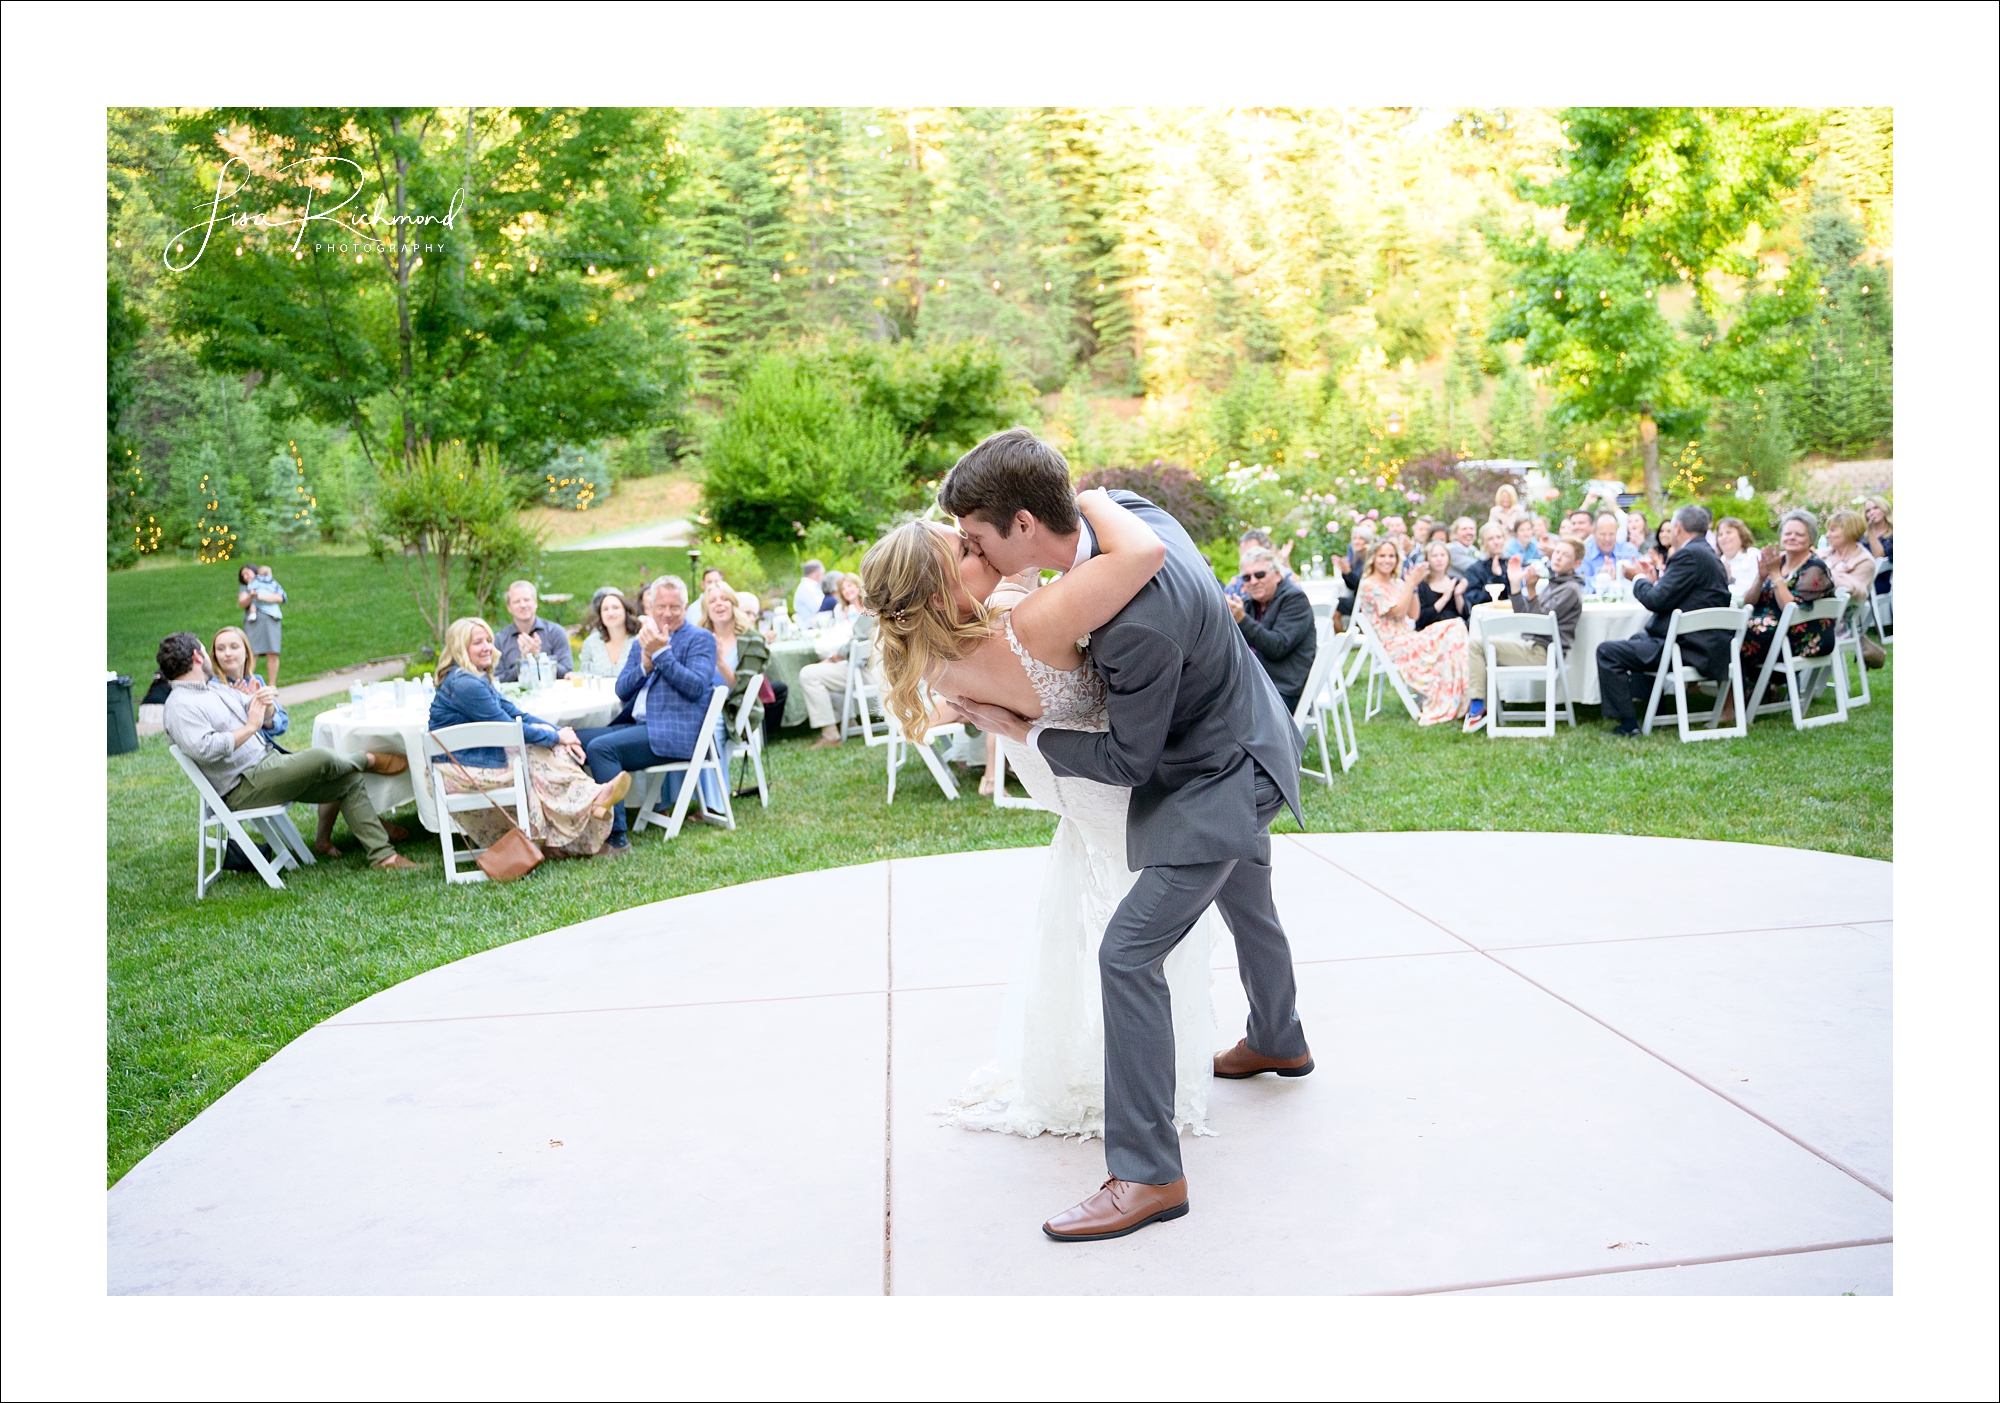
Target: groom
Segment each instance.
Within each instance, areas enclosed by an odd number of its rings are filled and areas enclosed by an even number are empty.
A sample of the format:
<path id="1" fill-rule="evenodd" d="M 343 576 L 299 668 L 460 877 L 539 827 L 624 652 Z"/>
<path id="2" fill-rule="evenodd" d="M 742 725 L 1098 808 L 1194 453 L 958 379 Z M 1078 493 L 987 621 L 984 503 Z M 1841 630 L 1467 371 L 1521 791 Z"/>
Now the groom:
<path id="1" fill-rule="evenodd" d="M 1164 960 L 1213 902 L 1232 931 L 1250 1011 L 1246 1038 L 1215 1059 L 1215 1076 L 1237 1079 L 1268 1071 L 1296 1078 L 1314 1069 L 1297 1013 L 1291 955 L 1271 895 L 1269 824 L 1283 806 L 1298 816 L 1301 739 L 1278 695 L 1235 626 L 1207 561 L 1172 516 L 1135 494 L 1119 491 L 1112 498 L 1146 522 L 1168 546 L 1165 566 L 1119 614 L 1090 637 L 1090 658 L 1107 683 L 1108 734 L 1048 728 L 1001 708 L 953 699 L 973 724 L 1037 748 L 1055 773 L 1130 788 L 1127 861 L 1140 876 L 1107 927 L 1099 952 L 1105 1042 L 1106 1154 L 1110 1178 L 1099 1192 L 1042 1225 L 1047 1236 L 1064 1242 L 1115 1238 L 1188 1213 L 1188 1196 L 1174 1116 L 1174 1034 Z M 1067 464 L 1057 449 L 1019 427 L 992 435 L 960 459 L 941 486 L 938 499 L 976 549 L 1003 575 L 1033 567 L 1067 572 L 1092 556 L 1095 541 L 1076 508 Z"/>

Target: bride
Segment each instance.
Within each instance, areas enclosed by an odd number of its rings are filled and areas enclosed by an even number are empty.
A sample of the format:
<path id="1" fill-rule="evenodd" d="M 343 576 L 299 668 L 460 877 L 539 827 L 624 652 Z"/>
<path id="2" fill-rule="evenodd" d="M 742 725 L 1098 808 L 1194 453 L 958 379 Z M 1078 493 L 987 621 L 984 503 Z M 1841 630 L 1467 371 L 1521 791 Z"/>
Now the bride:
<path id="1" fill-rule="evenodd" d="M 1047 586 L 1036 587 L 1036 571 L 1004 579 L 958 532 L 937 523 L 916 520 L 895 529 L 871 547 L 860 568 L 867 606 L 877 615 L 876 640 L 889 705 L 910 737 L 957 718 L 936 693 L 1000 705 L 1064 730 L 1107 730 L 1103 680 L 1084 655 L 1089 633 L 1114 617 L 1162 567 L 1166 549 L 1152 529 L 1100 490 L 1079 494 L 1076 504 L 1095 536 L 1099 553 Z M 953 1125 L 1018 1134 L 1101 1135 L 1104 1127 L 1104 1045 L 1097 951 L 1108 921 L 1138 876 L 1127 868 L 1125 826 L 1130 790 L 1055 774 L 1037 751 L 1003 739 L 1007 759 L 1036 801 L 1059 815 L 1034 922 L 1025 926 L 1009 983 L 994 1062 L 978 1070 L 947 1111 Z M 1175 1034 L 1175 1126 L 1203 1135 L 1215 1042 L 1209 967 L 1213 945 L 1225 927 L 1212 907 L 1165 961 Z"/>

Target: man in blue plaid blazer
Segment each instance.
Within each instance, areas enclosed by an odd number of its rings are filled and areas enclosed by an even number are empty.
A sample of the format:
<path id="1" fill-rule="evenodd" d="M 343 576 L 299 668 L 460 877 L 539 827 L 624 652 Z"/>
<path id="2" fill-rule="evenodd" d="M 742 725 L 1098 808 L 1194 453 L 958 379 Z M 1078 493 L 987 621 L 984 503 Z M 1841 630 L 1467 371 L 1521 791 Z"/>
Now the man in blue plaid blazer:
<path id="1" fill-rule="evenodd" d="M 675 576 L 657 577 L 644 595 L 645 615 L 614 686 L 625 707 L 610 726 L 578 730 L 592 777 L 601 783 L 615 778 L 622 771 L 639 771 L 658 764 L 691 758 L 718 678 L 715 637 L 687 617 L 687 586 Z M 605 849 L 614 855 L 629 852 L 624 804 L 613 805 L 613 827 Z M 698 791 L 691 816 L 705 822 Z"/>

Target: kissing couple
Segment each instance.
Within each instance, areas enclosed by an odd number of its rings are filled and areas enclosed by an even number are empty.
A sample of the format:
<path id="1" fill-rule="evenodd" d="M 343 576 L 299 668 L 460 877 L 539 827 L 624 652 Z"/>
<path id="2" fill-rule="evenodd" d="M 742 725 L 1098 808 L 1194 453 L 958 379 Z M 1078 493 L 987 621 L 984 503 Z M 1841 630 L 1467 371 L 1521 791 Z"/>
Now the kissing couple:
<path id="1" fill-rule="evenodd" d="M 1075 493 L 1061 452 L 1019 427 L 990 436 L 958 461 L 941 486 L 938 501 L 959 527 L 913 520 L 882 537 L 860 567 L 889 706 L 910 738 L 957 719 L 996 734 L 1032 797 L 1060 816 L 1035 923 L 1026 929 L 1003 1015 L 998 1058 L 954 1105 L 957 1124 L 1016 1133 L 1103 1134 L 1109 1178 L 1097 1192 L 1042 1225 L 1060 1241 L 1108 1240 L 1189 1212 L 1179 1130 L 1203 1131 L 1211 1077 L 1305 1076 L 1314 1066 L 1297 1013 L 1291 951 L 1272 901 L 1269 824 L 1283 806 L 1298 816 L 1301 739 L 1282 700 L 1233 622 L 1208 562 L 1170 514 L 1130 491 Z M 1245 1038 L 1216 1054 L 1208 973 L 1217 921 L 1231 932 L 1250 1009 Z M 1043 569 L 1062 573 L 1038 588 Z"/>

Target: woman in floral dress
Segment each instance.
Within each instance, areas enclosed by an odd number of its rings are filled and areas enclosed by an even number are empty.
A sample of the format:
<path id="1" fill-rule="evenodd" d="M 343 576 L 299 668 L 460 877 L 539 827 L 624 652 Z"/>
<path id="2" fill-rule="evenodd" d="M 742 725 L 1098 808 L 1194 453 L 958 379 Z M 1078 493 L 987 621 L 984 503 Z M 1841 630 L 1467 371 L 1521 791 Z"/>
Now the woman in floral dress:
<path id="1" fill-rule="evenodd" d="M 1466 706 L 1469 638 L 1465 623 L 1457 617 L 1445 618 L 1420 630 L 1413 623 L 1421 607 L 1418 587 L 1429 571 L 1426 563 L 1418 562 L 1399 580 L 1400 553 L 1394 542 L 1384 541 L 1374 549 L 1367 573 L 1359 588 L 1355 611 L 1373 627 L 1407 687 L 1421 696 L 1420 726 L 1446 723 L 1457 719 Z"/>
<path id="2" fill-rule="evenodd" d="M 1752 611 L 1741 652 L 1743 674 L 1747 688 L 1754 688 L 1765 661 L 1775 644 L 1779 621 L 1786 606 L 1794 601 L 1806 607 L 1830 597 L 1836 589 L 1830 568 L 1811 550 L 1818 533 L 1817 520 L 1803 510 L 1790 512 L 1781 521 L 1780 544 L 1764 548 L 1759 559 L 1757 576 L 1743 599 Z M 1790 644 L 1793 657 L 1818 657 L 1833 651 L 1834 621 L 1825 620 L 1792 626 Z M 1773 680 L 1774 695 L 1781 695 L 1782 681 Z"/>

